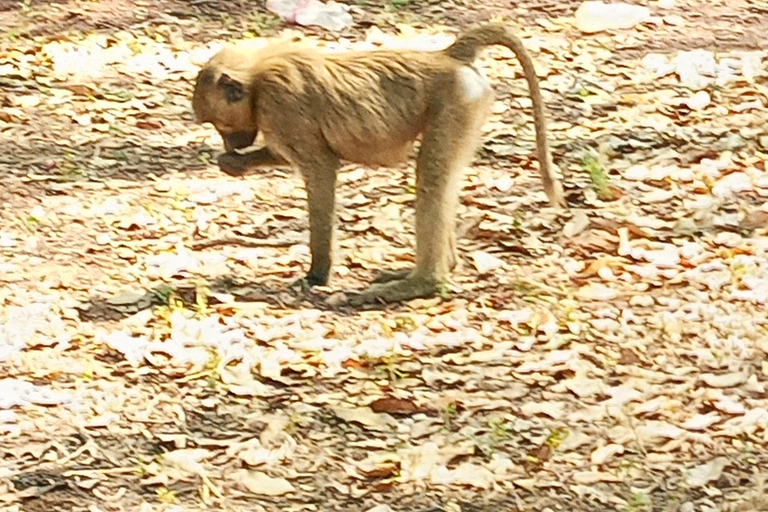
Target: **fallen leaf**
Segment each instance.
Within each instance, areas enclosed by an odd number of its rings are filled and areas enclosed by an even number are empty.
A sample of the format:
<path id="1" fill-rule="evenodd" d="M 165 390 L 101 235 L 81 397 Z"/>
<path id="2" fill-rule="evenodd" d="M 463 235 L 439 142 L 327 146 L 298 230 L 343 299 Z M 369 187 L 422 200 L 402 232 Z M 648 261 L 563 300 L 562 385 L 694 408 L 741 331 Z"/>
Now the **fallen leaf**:
<path id="1" fill-rule="evenodd" d="M 691 487 L 702 487 L 711 482 L 719 479 L 724 469 L 730 463 L 726 457 L 717 457 L 704 464 L 685 470 L 684 477 L 686 484 Z"/>
<path id="2" fill-rule="evenodd" d="M 471 255 L 476 268 L 480 274 L 484 274 L 500 268 L 504 265 L 504 261 L 483 251 L 474 251 Z"/>
<path id="3" fill-rule="evenodd" d="M 419 410 L 417 406 L 410 400 L 400 399 L 398 398 L 389 397 L 378 399 L 370 403 L 369 406 L 374 413 L 386 413 L 413 414 Z"/>
<path id="4" fill-rule="evenodd" d="M 279 477 L 271 477 L 260 471 L 252 471 L 244 469 L 240 469 L 233 472 L 228 475 L 228 480 L 235 482 L 251 493 L 266 496 L 278 496 L 295 492 L 295 488 L 290 482 L 283 478 Z"/>

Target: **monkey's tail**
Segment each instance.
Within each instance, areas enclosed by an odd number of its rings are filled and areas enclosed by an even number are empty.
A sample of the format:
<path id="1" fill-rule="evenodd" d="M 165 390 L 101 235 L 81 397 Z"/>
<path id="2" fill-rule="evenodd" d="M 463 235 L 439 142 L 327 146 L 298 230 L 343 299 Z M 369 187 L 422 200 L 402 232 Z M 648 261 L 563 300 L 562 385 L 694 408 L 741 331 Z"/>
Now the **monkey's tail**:
<path id="1" fill-rule="evenodd" d="M 446 50 L 449 56 L 457 60 L 471 64 L 475 59 L 479 50 L 489 45 L 501 45 L 507 47 L 515 54 L 522 66 L 533 105 L 533 113 L 536 132 L 537 153 L 541 175 L 546 194 L 553 206 L 566 206 L 562 185 L 554 174 L 553 164 L 547 139 L 547 125 L 542 97 L 533 62 L 527 50 L 520 39 L 503 24 L 493 23 L 480 26 L 461 34 L 453 44 Z"/>

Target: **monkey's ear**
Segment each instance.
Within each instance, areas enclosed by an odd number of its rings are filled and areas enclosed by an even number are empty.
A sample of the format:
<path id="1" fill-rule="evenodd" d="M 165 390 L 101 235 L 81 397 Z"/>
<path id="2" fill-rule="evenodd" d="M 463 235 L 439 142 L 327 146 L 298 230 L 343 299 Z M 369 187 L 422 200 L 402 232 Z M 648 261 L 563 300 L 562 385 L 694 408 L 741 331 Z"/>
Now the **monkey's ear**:
<path id="1" fill-rule="evenodd" d="M 225 73 L 220 76 L 217 85 L 223 89 L 224 97 L 228 103 L 235 103 L 243 100 L 246 96 L 244 87 L 242 83 L 231 77 Z"/>

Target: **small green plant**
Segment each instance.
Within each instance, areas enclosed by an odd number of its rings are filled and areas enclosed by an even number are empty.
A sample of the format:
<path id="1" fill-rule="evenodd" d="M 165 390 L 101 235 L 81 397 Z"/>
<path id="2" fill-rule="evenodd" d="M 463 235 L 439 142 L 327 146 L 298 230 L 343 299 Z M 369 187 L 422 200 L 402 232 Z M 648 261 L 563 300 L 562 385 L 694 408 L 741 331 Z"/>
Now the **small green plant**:
<path id="1" fill-rule="evenodd" d="M 405 377 L 407 374 L 398 368 L 401 359 L 399 355 L 394 352 L 381 357 L 380 362 L 376 367 L 376 373 L 385 373 L 389 381 L 392 382 L 399 380 Z"/>
<path id="2" fill-rule="evenodd" d="M 255 11 L 250 15 L 248 25 L 250 30 L 244 33 L 244 37 L 256 36 L 254 37 L 263 36 L 268 31 L 280 26 L 282 23 L 281 19 L 277 16 L 272 14 Z"/>
<path id="3" fill-rule="evenodd" d="M 21 219 L 22 224 L 26 230 L 30 232 L 30 233 L 34 233 L 39 227 L 41 222 L 40 220 L 32 216 L 27 216 Z"/>
<path id="4" fill-rule="evenodd" d="M 219 366 L 221 363 L 222 359 L 219 353 L 214 348 L 210 347 L 208 349 L 209 357 L 207 363 L 206 361 L 205 370 L 209 373 L 206 377 L 206 383 L 209 389 L 215 388 L 219 380 Z"/>
<path id="5" fill-rule="evenodd" d="M 210 313 L 210 309 L 208 303 L 209 290 L 207 286 L 203 284 L 198 284 L 195 288 L 195 300 L 196 316 L 201 317 L 205 317 Z"/>
<path id="6" fill-rule="evenodd" d="M 396 332 L 409 332 L 414 330 L 417 326 L 415 320 L 410 316 L 404 315 L 400 315 L 394 318 L 394 327 L 391 329 Z"/>
<path id="7" fill-rule="evenodd" d="M 445 406 L 441 412 L 441 415 L 444 423 L 447 430 L 451 430 L 452 423 L 457 414 L 457 407 L 455 402 L 451 402 Z"/>
<path id="8" fill-rule="evenodd" d="M 175 492 L 165 487 L 159 487 L 156 491 L 158 499 L 162 502 L 167 504 L 171 504 L 176 502 L 176 497 Z"/>
<path id="9" fill-rule="evenodd" d="M 5 39 L 9 42 L 14 42 L 20 39 L 21 35 L 17 30 L 9 30 L 2 35 L 3 39 Z"/>
<path id="10" fill-rule="evenodd" d="M 19 3 L 19 9 L 22 14 L 27 14 L 30 12 L 31 8 L 31 0 L 24 0 Z"/>
<path id="11" fill-rule="evenodd" d="M 174 293 L 174 289 L 170 285 L 164 284 L 159 286 L 154 290 L 154 294 L 158 301 L 164 305 L 168 305 L 171 303 L 171 299 Z"/>
<path id="12" fill-rule="evenodd" d="M 233 18 L 227 13 L 220 13 L 219 16 L 219 20 L 225 27 L 229 28 L 230 26 L 233 22 Z"/>
<path id="13" fill-rule="evenodd" d="M 112 91 L 103 93 L 104 99 L 109 101 L 120 102 L 126 102 L 131 101 L 134 97 L 132 93 L 122 90 L 124 91 Z M 140 53 L 143 47 L 137 41 L 136 46 L 136 52 Z"/>
<path id="14" fill-rule="evenodd" d="M 577 95 L 582 98 L 585 98 L 591 95 L 591 94 L 583 85 L 579 85 L 578 92 L 577 90 Z"/>
<path id="15" fill-rule="evenodd" d="M 410 4 L 412 0 L 391 0 L 390 4 L 390 8 L 393 10 L 398 10 L 409 5 Z"/>
<path id="16" fill-rule="evenodd" d="M 587 151 L 582 158 L 581 165 L 586 170 L 589 175 L 593 189 L 601 199 L 611 199 L 613 195 L 610 185 L 610 180 L 607 172 L 592 152 Z"/>
<path id="17" fill-rule="evenodd" d="M 59 166 L 61 179 L 64 182 L 68 182 L 77 181 L 87 176 L 87 172 L 76 164 L 68 162 L 64 162 Z"/>
<path id="18" fill-rule="evenodd" d="M 285 432 L 289 435 L 294 435 L 304 426 L 311 423 L 299 413 L 294 411 L 290 416 L 288 421 L 284 428 Z"/>
<path id="19" fill-rule="evenodd" d="M 449 300 L 452 295 L 449 285 L 445 282 L 440 282 L 442 283 L 438 283 L 438 289 L 437 293 L 440 298 L 444 300 Z"/>
<path id="20" fill-rule="evenodd" d="M 567 430 L 563 429 L 556 429 L 549 434 L 545 441 L 548 446 L 554 450 L 557 449 L 564 439 L 568 437 L 569 434 Z"/>
<path id="21" fill-rule="evenodd" d="M 637 491 L 632 493 L 629 498 L 628 502 L 624 509 L 625 512 L 639 512 L 643 510 L 650 510 L 651 508 L 652 502 L 649 496 L 645 493 Z"/>
<path id="22" fill-rule="evenodd" d="M 494 418 L 489 421 L 490 434 L 489 434 L 491 442 L 495 444 L 510 438 L 509 428 L 509 424 L 502 419 L 498 418 Z"/>

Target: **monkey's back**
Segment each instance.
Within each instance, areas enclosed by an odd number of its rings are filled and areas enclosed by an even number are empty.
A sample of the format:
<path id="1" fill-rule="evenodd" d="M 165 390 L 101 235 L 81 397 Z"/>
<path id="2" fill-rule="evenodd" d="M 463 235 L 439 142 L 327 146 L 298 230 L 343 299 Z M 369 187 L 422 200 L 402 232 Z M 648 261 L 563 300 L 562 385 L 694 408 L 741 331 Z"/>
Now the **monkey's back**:
<path id="1" fill-rule="evenodd" d="M 272 133 L 280 133 L 281 137 L 291 133 L 303 138 L 310 136 L 322 138 L 340 158 L 375 165 L 393 166 L 406 159 L 410 152 L 412 141 L 423 131 L 430 102 L 441 83 L 450 83 L 446 78 L 455 74 L 456 62 L 443 52 L 383 51 L 324 53 L 317 51 L 288 51 L 267 55 L 252 71 L 252 88 L 257 92 L 256 105 L 257 121 L 268 142 Z"/>

